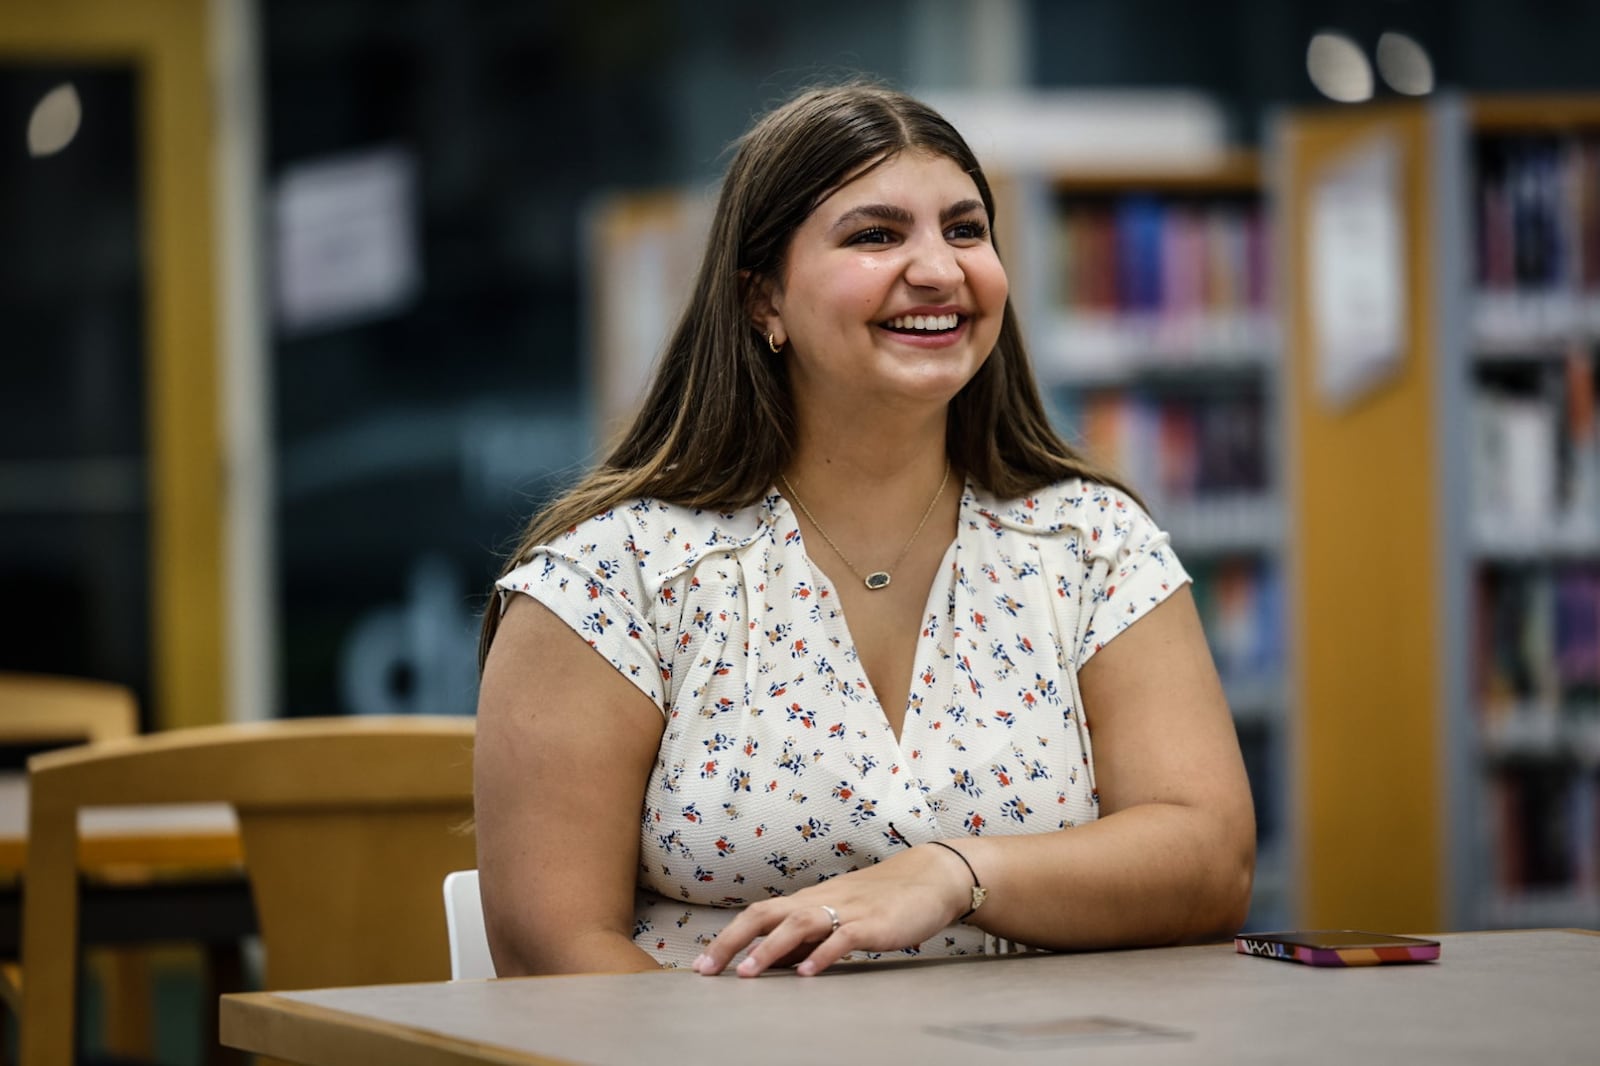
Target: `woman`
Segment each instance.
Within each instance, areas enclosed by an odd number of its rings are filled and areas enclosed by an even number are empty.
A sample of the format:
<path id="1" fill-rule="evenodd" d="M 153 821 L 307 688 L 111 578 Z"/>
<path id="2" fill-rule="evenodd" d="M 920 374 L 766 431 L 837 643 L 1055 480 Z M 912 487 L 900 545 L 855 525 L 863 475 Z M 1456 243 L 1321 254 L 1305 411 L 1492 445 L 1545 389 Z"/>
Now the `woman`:
<path id="1" fill-rule="evenodd" d="M 682 967 L 752 976 L 779 964 L 813 975 L 844 956 L 904 951 L 944 954 L 1168 943 L 1233 933 L 1246 913 L 1254 860 L 1252 805 L 1232 724 L 1179 563 L 1133 496 L 1062 443 L 1043 416 L 991 234 L 994 205 L 980 166 L 955 130 L 923 104 L 889 90 L 856 85 L 808 92 L 767 116 L 744 137 L 726 178 L 696 288 L 633 427 L 601 468 L 531 523 L 486 620 L 476 763 L 479 858 L 488 932 L 500 975 Z"/>

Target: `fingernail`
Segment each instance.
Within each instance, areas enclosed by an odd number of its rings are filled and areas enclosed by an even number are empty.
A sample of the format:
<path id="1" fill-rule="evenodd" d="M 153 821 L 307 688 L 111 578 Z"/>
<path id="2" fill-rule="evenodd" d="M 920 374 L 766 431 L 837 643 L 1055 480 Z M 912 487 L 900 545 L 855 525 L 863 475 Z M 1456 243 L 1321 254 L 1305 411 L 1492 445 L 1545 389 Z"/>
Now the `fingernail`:
<path id="1" fill-rule="evenodd" d="M 691 967 L 696 973 L 704 973 L 709 966 L 711 960 L 706 954 L 702 953 L 693 960 Z"/>
<path id="2" fill-rule="evenodd" d="M 737 972 L 742 976 L 753 976 L 757 974 L 758 970 L 758 965 L 753 958 L 747 958 L 738 965 Z"/>
<path id="3" fill-rule="evenodd" d="M 816 966 L 812 961 L 808 960 L 796 966 L 796 972 L 802 976 L 812 976 L 816 970 Z"/>

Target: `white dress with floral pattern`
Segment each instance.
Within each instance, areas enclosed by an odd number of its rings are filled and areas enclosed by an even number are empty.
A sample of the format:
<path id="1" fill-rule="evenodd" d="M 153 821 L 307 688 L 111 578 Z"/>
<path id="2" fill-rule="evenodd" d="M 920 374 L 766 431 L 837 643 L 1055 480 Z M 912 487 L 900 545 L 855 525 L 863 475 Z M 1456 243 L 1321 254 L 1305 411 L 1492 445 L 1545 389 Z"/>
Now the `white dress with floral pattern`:
<path id="1" fill-rule="evenodd" d="M 558 537 L 498 583 L 503 593 L 525 592 L 549 607 L 659 707 L 667 721 L 643 808 L 634 941 L 666 965 L 687 965 L 743 903 L 792 892 L 929 840 L 969 835 L 1049 832 L 1093 820 L 1098 813 L 1089 730 L 1078 693 L 1077 672 L 1098 649 L 1189 579 L 1161 531 L 1129 496 L 1101 484 L 1072 478 L 1023 499 L 998 501 L 968 483 L 961 497 L 958 530 L 928 596 L 901 736 L 897 741 L 872 692 L 832 585 L 809 560 L 794 513 L 778 491 L 745 510 L 720 514 L 646 499 L 605 512 Z M 961 954 L 985 950 L 982 931 L 958 923 L 911 952 Z"/>

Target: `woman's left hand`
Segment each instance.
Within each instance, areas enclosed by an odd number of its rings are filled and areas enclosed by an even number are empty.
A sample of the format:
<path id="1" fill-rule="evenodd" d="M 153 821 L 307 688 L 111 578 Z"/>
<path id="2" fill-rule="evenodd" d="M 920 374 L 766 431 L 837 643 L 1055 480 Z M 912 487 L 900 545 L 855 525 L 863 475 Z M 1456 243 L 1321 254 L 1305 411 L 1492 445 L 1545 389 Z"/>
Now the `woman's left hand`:
<path id="1" fill-rule="evenodd" d="M 913 848 L 871 867 L 838 876 L 790 895 L 757 902 L 744 908 L 707 946 L 692 968 L 703 976 L 719 974 L 734 956 L 761 937 L 736 970 L 741 977 L 754 977 L 774 966 L 796 964 L 798 974 L 814 975 L 854 951 L 893 951 L 920 944 L 943 929 L 966 911 L 970 900 L 970 876 L 957 859 L 940 848 Z"/>

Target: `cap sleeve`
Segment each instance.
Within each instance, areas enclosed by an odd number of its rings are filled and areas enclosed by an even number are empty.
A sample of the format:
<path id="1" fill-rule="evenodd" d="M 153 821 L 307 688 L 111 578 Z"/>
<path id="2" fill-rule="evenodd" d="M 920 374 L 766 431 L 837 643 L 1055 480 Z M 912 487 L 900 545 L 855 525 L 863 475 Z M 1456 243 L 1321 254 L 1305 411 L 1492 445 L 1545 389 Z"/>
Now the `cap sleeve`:
<path id="1" fill-rule="evenodd" d="M 1110 486 L 1093 485 L 1084 500 L 1086 549 L 1081 556 L 1084 566 L 1085 600 L 1089 614 L 1077 656 L 1079 669 L 1101 648 L 1191 579 L 1171 547 L 1169 535 L 1130 496 Z"/>
<path id="2" fill-rule="evenodd" d="M 560 618 L 666 714 L 668 698 L 665 676 L 669 668 L 660 659 L 651 609 L 657 597 L 632 532 L 618 512 L 609 511 L 583 523 L 548 544 L 535 549 L 530 560 L 496 581 L 503 611 L 511 593 L 529 594 Z"/>

